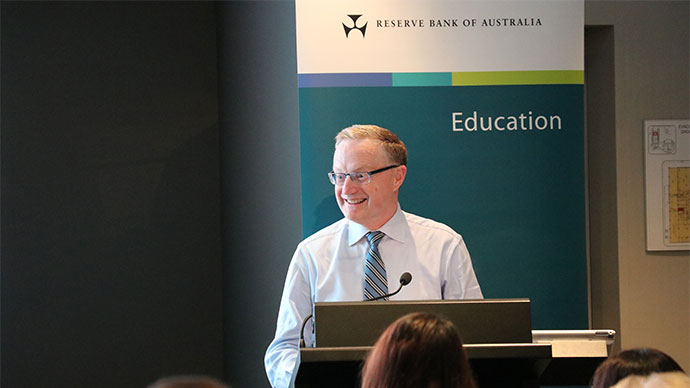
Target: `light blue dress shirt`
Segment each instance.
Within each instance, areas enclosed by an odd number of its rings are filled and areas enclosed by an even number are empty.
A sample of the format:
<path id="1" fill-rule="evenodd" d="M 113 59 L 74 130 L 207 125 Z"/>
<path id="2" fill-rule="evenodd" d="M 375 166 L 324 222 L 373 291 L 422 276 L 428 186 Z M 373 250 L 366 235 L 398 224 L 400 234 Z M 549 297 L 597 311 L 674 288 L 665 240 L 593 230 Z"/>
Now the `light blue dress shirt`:
<path id="1" fill-rule="evenodd" d="M 292 387 L 299 364 L 299 348 L 300 330 L 304 318 L 311 314 L 314 302 L 363 300 L 363 285 L 365 253 L 368 245 L 365 235 L 369 230 L 354 222 L 343 219 L 310 236 L 299 244 L 289 266 L 281 300 L 275 337 L 268 348 L 265 357 L 265 367 L 271 385 L 276 388 Z M 412 281 L 390 300 L 483 299 L 482 293 L 474 272 L 470 256 L 462 237 L 446 225 L 402 211 L 399 205 L 396 213 L 380 230 L 386 234 L 377 247 L 385 264 L 390 291 L 396 290 L 399 285 L 398 280 L 403 272 L 412 273 Z M 313 346 L 311 321 L 305 328 L 305 346 Z"/>

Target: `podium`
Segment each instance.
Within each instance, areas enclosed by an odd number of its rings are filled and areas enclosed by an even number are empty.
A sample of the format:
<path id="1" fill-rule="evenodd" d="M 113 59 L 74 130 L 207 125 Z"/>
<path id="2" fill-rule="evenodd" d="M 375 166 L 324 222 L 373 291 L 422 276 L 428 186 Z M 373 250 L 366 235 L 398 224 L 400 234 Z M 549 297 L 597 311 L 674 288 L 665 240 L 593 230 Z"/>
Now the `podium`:
<path id="1" fill-rule="evenodd" d="M 438 314 L 452 321 L 458 328 L 479 388 L 509 387 L 569 386 L 588 385 L 595 369 L 607 357 L 615 332 L 610 330 L 556 331 L 531 331 L 529 299 L 496 299 L 492 300 L 395 302 L 380 303 L 374 302 L 347 303 L 343 302 L 317 303 L 314 307 L 316 347 L 300 349 L 301 362 L 295 382 L 296 388 L 314 388 L 318 387 L 349 388 L 359 387 L 360 373 L 363 362 L 380 332 L 397 318 L 410 312 L 425 311 Z M 358 322 L 365 319 L 367 323 Z"/>

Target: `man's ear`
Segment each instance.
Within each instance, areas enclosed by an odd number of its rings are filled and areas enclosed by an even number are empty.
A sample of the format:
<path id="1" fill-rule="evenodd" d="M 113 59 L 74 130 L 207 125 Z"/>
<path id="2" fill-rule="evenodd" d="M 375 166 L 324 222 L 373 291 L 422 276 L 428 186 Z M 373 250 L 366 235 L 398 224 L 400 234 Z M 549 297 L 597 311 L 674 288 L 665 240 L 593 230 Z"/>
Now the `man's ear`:
<path id="1" fill-rule="evenodd" d="M 395 169 L 395 173 L 394 178 L 395 179 L 394 184 L 395 190 L 398 191 L 402 185 L 406 176 L 406 173 L 407 169 L 406 165 L 401 165 Z"/>

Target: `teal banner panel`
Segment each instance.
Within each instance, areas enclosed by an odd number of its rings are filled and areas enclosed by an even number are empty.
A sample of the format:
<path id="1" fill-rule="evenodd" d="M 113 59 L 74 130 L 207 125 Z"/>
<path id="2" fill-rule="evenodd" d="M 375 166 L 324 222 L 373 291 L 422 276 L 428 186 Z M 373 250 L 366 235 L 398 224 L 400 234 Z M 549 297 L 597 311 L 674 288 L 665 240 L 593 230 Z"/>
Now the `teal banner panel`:
<path id="1" fill-rule="evenodd" d="M 303 87 L 299 89 L 303 215 L 303 232 L 306 236 L 341 218 L 327 174 L 331 169 L 335 135 L 341 129 L 353 124 L 376 124 L 392 130 L 407 144 L 409 154 L 408 174 L 401 191 L 400 202 L 403 210 L 448 224 L 464 237 L 472 257 L 474 267 L 486 298 L 528 297 L 532 300 L 533 329 L 583 329 L 588 327 L 585 217 L 583 84 L 562 85 L 337 87 Z M 412 76 L 405 82 L 416 83 Z"/>

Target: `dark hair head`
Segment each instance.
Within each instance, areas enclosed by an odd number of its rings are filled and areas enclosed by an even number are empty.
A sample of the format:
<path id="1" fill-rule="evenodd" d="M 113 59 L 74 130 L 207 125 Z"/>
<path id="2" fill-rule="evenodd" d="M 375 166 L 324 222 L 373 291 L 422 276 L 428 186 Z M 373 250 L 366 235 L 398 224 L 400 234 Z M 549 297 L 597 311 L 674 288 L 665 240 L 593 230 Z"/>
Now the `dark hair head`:
<path id="1" fill-rule="evenodd" d="M 658 372 L 683 371 L 679 364 L 668 355 L 658 350 L 650 348 L 638 348 L 623 351 L 620 353 L 605 360 L 596 370 L 593 376 L 592 383 L 592 388 L 607 388 L 613 386 L 620 380 L 630 375 L 635 375 L 646 376 Z"/>
<path id="2" fill-rule="evenodd" d="M 454 325 L 449 321 L 429 313 L 413 313 L 401 317 L 388 327 L 379 338 L 367 359 L 362 371 L 362 388 L 426 388 L 430 387 L 441 388 L 475 388 L 472 372 L 459 335 Z"/>

